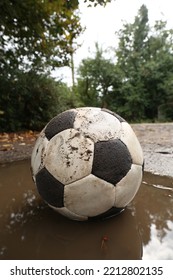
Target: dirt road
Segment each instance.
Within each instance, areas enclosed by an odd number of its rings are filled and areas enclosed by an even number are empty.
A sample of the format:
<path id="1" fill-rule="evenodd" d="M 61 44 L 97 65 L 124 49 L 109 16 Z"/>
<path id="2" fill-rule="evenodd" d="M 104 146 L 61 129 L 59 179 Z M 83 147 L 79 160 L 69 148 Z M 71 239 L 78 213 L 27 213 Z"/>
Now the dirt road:
<path id="1" fill-rule="evenodd" d="M 157 124 L 136 124 L 132 125 L 132 127 L 136 134 L 141 144 L 144 153 L 145 163 L 145 170 L 157 174 L 164 176 L 164 175 L 168 176 L 173 177 L 173 123 L 159 123 Z"/>

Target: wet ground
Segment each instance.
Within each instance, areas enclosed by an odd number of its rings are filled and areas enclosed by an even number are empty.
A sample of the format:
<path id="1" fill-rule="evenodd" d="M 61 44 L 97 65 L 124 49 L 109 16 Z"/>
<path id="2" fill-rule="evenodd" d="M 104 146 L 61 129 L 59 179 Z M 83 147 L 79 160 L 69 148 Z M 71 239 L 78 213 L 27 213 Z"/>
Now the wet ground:
<path id="1" fill-rule="evenodd" d="M 75 222 L 61 216 L 48 207 L 40 198 L 32 181 L 30 171 L 30 163 L 29 159 L 10 163 L 4 163 L 0 165 L 0 259 L 142 259 L 173 259 L 173 178 L 166 176 L 160 176 L 145 172 L 142 184 L 133 202 L 119 215 L 103 221 L 85 222 Z"/>
<path id="2" fill-rule="evenodd" d="M 141 144 L 144 153 L 145 163 L 145 171 L 147 171 L 164 176 L 168 176 L 173 177 L 173 123 L 145 123 L 141 124 L 133 124 L 132 126 Z"/>

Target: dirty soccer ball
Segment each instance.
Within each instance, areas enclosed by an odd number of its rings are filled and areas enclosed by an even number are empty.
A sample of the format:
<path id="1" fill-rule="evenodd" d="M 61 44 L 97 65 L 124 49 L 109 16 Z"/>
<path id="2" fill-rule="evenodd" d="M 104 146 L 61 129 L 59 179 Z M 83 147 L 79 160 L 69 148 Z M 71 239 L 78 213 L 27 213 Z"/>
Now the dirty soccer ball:
<path id="1" fill-rule="evenodd" d="M 87 107 L 68 110 L 58 115 L 47 124 L 40 134 L 35 144 L 32 155 L 31 162 L 32 172 L 34 180 L 40 195 L 48 205 L 63 215 L 69 218 L 82 221 L 98 217 L 105 217 L 112 216 L 121 212 L 134 197 L 141 183 L 142 177 L 143 155 L 142 150 L 137 138 L 129 124 L 117 114 L 105 109 Z"/>

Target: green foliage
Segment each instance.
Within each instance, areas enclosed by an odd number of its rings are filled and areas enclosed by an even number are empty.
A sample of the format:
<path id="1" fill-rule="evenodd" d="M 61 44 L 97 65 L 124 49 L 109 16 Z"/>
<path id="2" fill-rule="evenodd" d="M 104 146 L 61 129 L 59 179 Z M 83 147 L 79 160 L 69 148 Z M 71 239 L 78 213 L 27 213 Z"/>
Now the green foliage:
<path id="1" fill-rule="evenodd" d="M 162 120 L 172 120 L 173 84 L 173 29 L 167 29 L 166 22 L 157 21 L 153 27 L 149 26 L 147 6 L 142 5 L 133 23 L 125 23 L 122 28 L 117 34 L 119 39 L 119 44 L 116 50 L 116 63 L 106 58 L 103 50 L 96 43 L 96 50 L 94 56 L 83 60 L 79 66 L 77 84 L 70 88 L 61 82 L 57 82 L 44 73 L 49 73 L 52 68 L 70 64 L 74 73 L 73 60 L 73 54 L 75 50 L 76 39 L 83 30 L 78 12 L 79 0 L 66 1 L 62 0 L 29 0 L 23 1 L 1 0 L 0 5 L 0 121 L 0 131 L 10 131 L 26 129 L 40 129 L 56 114 L 72 107 L 87 106 L 93 106 L 106 107 L 120 114 L 129 121 L 154 120 L 158 117 Z M 83 0 L 89 5 L 104 5 L 111 0 Z"/>
<path id="2" fill-rule="evenodd" d="M 98 44 L 96 44 L 96 50 L 94 58 L 88 58 L 83 60 L 79 67 L 78 71 L 79 79 L 78 77 L 77 89 L 79 93 L 81 99 L 86 106 L 98 106 L 105 107 L 110 105 L 112 90 L 112 86 L 116 76 L 114 63 L 112 63 L 109 59 L 105 59 L 103 55 L 103 50 L 99 48 Z"/>
<path id="3" fill-rule="evenodd" d="M 116 64 L 110 60 L 106 59 L 103 51 L 96 44 L 96 50 L 94 58 L 88 58 L 83 60 L 78 69 L 78 80 L 77 89 L 84 105 L 106 107 L 117 112 L 129 121 L 139 121 L 147 119 L 152 121 L 158 119 L 158 108 L 165 108 L 160 105 L 169 103 L 173 101 L 173 30 L 166 29 L 166 22 L 160 21 L 156 21 L 153 27 L 149 27 L 148 11 L 145 5 L 142 5 L 133 23 L 125 23 L 122 29 L 117 33 L 119 40 L 119 44 L 116 50 Z M 164 114 L 165 118 L 171 119 L 172 115 L 168 109 L 169 112 Z"/>
<path id="4" fill-rule="evenodd" d="M 110 0 L 84 0 L 85 3 L 88 3 L 88 6 L 91 7 L 93 3 L 94 7 L 95 6 L 99 5 L 104 6 L 108 3 L 112 1 Z"/>
<path id="5" fill-rule="evenodd" d="M 0 92 L 1 90 L 0 106 L 1 116 L 0 114 L 1 131 L 13 131 L 27 129 L 31 129 L 38 130 L 42 129 L 45 124 L 54 116 L 60 112 L 67 109 L 70 103 L 70 91 L 67 86 L 50 78 L 45 75 L 39 75 L 31 71 L 27 73 L 19 72 L 16 79 L 9 79 L 0 81 Z"/>
<path id="6" fill-rule="evenodd" d="M 117 58 L 117 65 L 120 69 L 123 80 L 121 97 L 123 107 L 120 108 L 120 112 L 127 108 L 125 115 L 129 120 L 134 121 L 142 119 L 149 119 L 153 120 L 157 118 L 158 108 L 161 104 L 165 103 L 169 98 L 173 97 L 172 85 L 173 71 L 173 56 L 172 58 L 173 48 L 172 44 L 173 36 L 173 30 L 166 30 L 166 22 L 157 21 L 152 29 L 148 22 L 148 9 L 143 5 L 140 9 L 132 24 L 125 24 L 119 33 L 119 46 L 116 52 Z"/>
<path id="7" fill-rule="evenodd" d="M 168 102 L 168 103 L 160 105 L 158 108 L 158 120 L 163 122 L 164 121 L 172 121 L 173 119 L 173 102 Z"/>
<path id="8" fill-rule="evenodd" d="M 0 5 L 0 59 L 1 63 L 0 70 L 1 72 L 6 66 L 9 70 L 18 67 L 30 67 L 39 69 L 44 69 L 44 67 L 58 67 L 64 65 L 68 65 L 71 51 L 71 42 L 76 39 L 78 35 L 82 32 L 82 29 L 79 16 L 77 12 L 78 8 L 78 1 L 74 0 L 73 1 L 55 0 L 24 0 L 26 1 L 1 0 Z"/>
<path id="9" fill-rule="evenodd" d="M 70 60 L 75 50 L 74 48 L 75 40 L 83 30 L 80 22 L 79 11 L 79 0 L 27 0 L 23 1 L 5 0 L 1 0 L 0 3 L 0 101 L 0 131 L 11 131 L 25 129 L 41 129 L 45 124 L 51 118 L 56 114 L 71 107 L 82 104 L 74 89 L 70 89 L 65 85 L 50 78 L 46 74 L 53 68 L 66 65 L 70 65 Z M 89 0 L 85 2 L 103 5 L 110 0 Z"/>
<path id="10" fill-rule="evenodd" d="M 44 71 L 45 67 L 49 69 L 60 66 L 69 65 L 71 53 L 73 52 L 72 45 L 73 43 L 83 30 L 80 22 L 79 9 L 79 0 L 73 0 L 69 1 L 61 0 L 27 0 L 23 1 L 5 0 L 1 0 L 0 5 L 0 71 L 7 67 L 9 72 L 18 67 L 33 69 L 33 67 L 40 71 L 40 70 Z M 88 0 L 84 2 L 104 5 L 111 0 Z"/>

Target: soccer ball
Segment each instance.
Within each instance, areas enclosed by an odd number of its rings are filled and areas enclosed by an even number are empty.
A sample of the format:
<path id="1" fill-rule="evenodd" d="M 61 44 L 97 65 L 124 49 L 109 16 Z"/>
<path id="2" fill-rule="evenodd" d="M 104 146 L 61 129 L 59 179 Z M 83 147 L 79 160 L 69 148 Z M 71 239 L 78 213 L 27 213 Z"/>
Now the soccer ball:
<path id="1" fill-rule="evenodd" d="M 31 162 L 31 168 L 34 181 L 40 195 L 47 204 L 55 210 L 71 219 L 82 221 L 93 218 L 106 217 L 120 213 L 134 197 L 140 187 L 143 171 L 143 155 L 141 147 L 137 138 L 130 125 L 120 116 L 106 109 L 88 107 L 68 110 L 54 117 L 45 127 L 40 134 L 36 142 L 32 153 Z"/>

